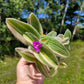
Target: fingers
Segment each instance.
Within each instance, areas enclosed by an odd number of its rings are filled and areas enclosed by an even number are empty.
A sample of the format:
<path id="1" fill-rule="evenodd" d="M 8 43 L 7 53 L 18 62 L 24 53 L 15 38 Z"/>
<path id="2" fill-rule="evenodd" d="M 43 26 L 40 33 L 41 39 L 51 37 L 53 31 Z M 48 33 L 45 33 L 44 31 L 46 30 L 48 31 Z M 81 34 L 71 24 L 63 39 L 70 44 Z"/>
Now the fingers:
<path id="1" fill-rule="evenodd" d="M 29 62 L 22 57 L 19 62 L 17 66 L 18 66 L 17 70 L 18 68 L 17 72 L 19 69 L 19 73 L 21 70 L 21 74 L 23 70 L 30 78 L 34 80 L 37 79 L 42 79 L 43 78 L 44 79 L 45 78 L 40 72 L 36 66 L 35 63 L 27 63 Z"/>
<path id="2" fill-rule="evenodd" d="M 29 70 L 30 74 L 28 74 L 29 77 L 34 80 L 38 80 L 45 79 L 45 78 L 41 73 L 36 70 L 38 68 L 34 65 L 36 64 L 30 64 L 29 66 Z"/>
<path id="3" fill-rule="evenodd" d="M 33 76 L 40 78 L 38 77 L 46 78 L 40 73 L 38 73 Z"/>
<path id="4" fill-rule="evenodd" d="M 38 73 L 40 74 L 36 74 L 32 76 L 33 75 L 28 75 L 29 78 L 33 80 L 44 80 L 45 78 L 42 74 Z"/>

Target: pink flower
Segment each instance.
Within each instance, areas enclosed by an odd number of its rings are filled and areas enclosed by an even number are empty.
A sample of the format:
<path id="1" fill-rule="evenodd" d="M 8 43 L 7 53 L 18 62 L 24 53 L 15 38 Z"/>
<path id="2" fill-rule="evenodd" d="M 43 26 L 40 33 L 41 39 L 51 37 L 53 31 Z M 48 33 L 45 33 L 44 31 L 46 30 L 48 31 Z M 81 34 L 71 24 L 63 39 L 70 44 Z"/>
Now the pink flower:
<path id="1" fill-rule="evenodd" d="M 35 41 L 33 41 L 33 46 L 36 52 L 39 52 L 41 47 L 42 47 L 42 43 Z"/>

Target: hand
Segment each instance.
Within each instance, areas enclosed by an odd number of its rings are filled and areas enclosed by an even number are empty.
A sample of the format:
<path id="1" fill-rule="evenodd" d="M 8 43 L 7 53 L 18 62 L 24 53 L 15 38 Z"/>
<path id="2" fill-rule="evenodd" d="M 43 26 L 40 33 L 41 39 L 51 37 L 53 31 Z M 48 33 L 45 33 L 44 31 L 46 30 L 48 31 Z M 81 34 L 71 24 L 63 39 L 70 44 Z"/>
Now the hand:
<path id="1" fill-rule="evenodd" d="M 23 58 L 22 57 L 17 65 L 17 83 L 15 84 L 43 84 L 45 77 L 39 72 L 34 63 L 29 63 Z"/>

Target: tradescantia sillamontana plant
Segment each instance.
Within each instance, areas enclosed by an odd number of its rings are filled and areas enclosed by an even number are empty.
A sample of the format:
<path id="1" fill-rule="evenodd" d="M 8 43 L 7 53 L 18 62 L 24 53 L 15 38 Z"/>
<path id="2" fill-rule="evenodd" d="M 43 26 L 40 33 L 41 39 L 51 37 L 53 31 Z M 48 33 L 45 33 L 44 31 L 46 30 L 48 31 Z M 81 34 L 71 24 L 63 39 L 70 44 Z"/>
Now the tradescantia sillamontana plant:
<path id="1" fill-rule="evenodd" d="M 28 48 L 24 48 L 18 47 L 20 48 L 15 48 L 16 51 L 29 62 L 31 63 L 35 63 L 41 73 L 46 77 L 51 77 L 55 75 L 57 71 L 58 68 L 65 68 L 66 66 L 66 64 L 61 62 L 61 59 L 66 58 L 69 56 L 69 44 L 71 36 L 71 32 L 67 29 L 64 34 L 65 35 L 61 34 L 57 35 L 58 34 L 54 31 L 52 31 L 46 35 L 43 35 L 43 30 L 41 25 L 39 21 L 36 16 L 32 13 L 31 13 L 28 19 L 28 23 L 25 23 L 21 21 L 17 20 L 13 18 L 8 18 L 6 19 L 6 23 L 9 29 L 17 39 L 18 39 L 24 44 L 27 46 L 28 46 Z"/>

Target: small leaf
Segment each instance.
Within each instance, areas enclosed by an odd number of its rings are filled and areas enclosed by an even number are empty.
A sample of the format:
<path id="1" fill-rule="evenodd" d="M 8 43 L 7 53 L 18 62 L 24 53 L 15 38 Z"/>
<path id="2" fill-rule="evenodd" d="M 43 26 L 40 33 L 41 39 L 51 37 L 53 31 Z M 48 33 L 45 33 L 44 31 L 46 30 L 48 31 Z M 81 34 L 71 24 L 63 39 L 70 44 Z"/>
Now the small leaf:
<path id="1" fill-rule="evenodd" d="M 48 41 L 48 39 L 43 38 L 39 40 L 42 42 L 45 43 L 49 42 Z"/>
<path id="2" fill-rule="evenodd" d="M 58 66 L 55 68 L 50 68 L 50 77 L 54 77 L 57 73 Z"/>
<path id="3" fill-rule="evenodd" d="M 48 33 L 47 36 L 56 37 L 57 33 L 58 32 L 52 31 Z"/>
<path id="4" fill-rule="evenodd" d="M 58 34 L 57 37 L 60 37 L 62 40 L 64 37 L 64 35 L 62 34 Z"/>
<path id="5" fill-rule="evenodd" d="M 64 45 L 64 43 L 68 43 L 69 42 L 69 38 L 68 37 L 64 38 L 61 38 L 57 36 L 57 37 L 54 38 Z"/>
<path id="6" fill-rule="evenodd" d="M 71 37 L 71 33 L 69 29 L 67 29 L 64 34 L 64 37 L 69 37 L 70 40 Z"/>
<path id="7" fill-rule="evenodd" d="M 28 22 L 37 30 L 40 35 L 43 35 L 43 32 L 42 27 L 37 17 L 32 13 L 31 13 L 28 19 L 29 21 Z"/>
<path id="8" fill-rule="evenodd" d="M 62 43 L 67 43 L 69 41 L 69 37 L 64 38 L 62 39 Z"/>
<path id="9" fill-rule="evenodd" d="M 67 66 L 67 64 L 63 62 L 61 62 L 58 67 L 61 68 L 66 68 Z"/>

